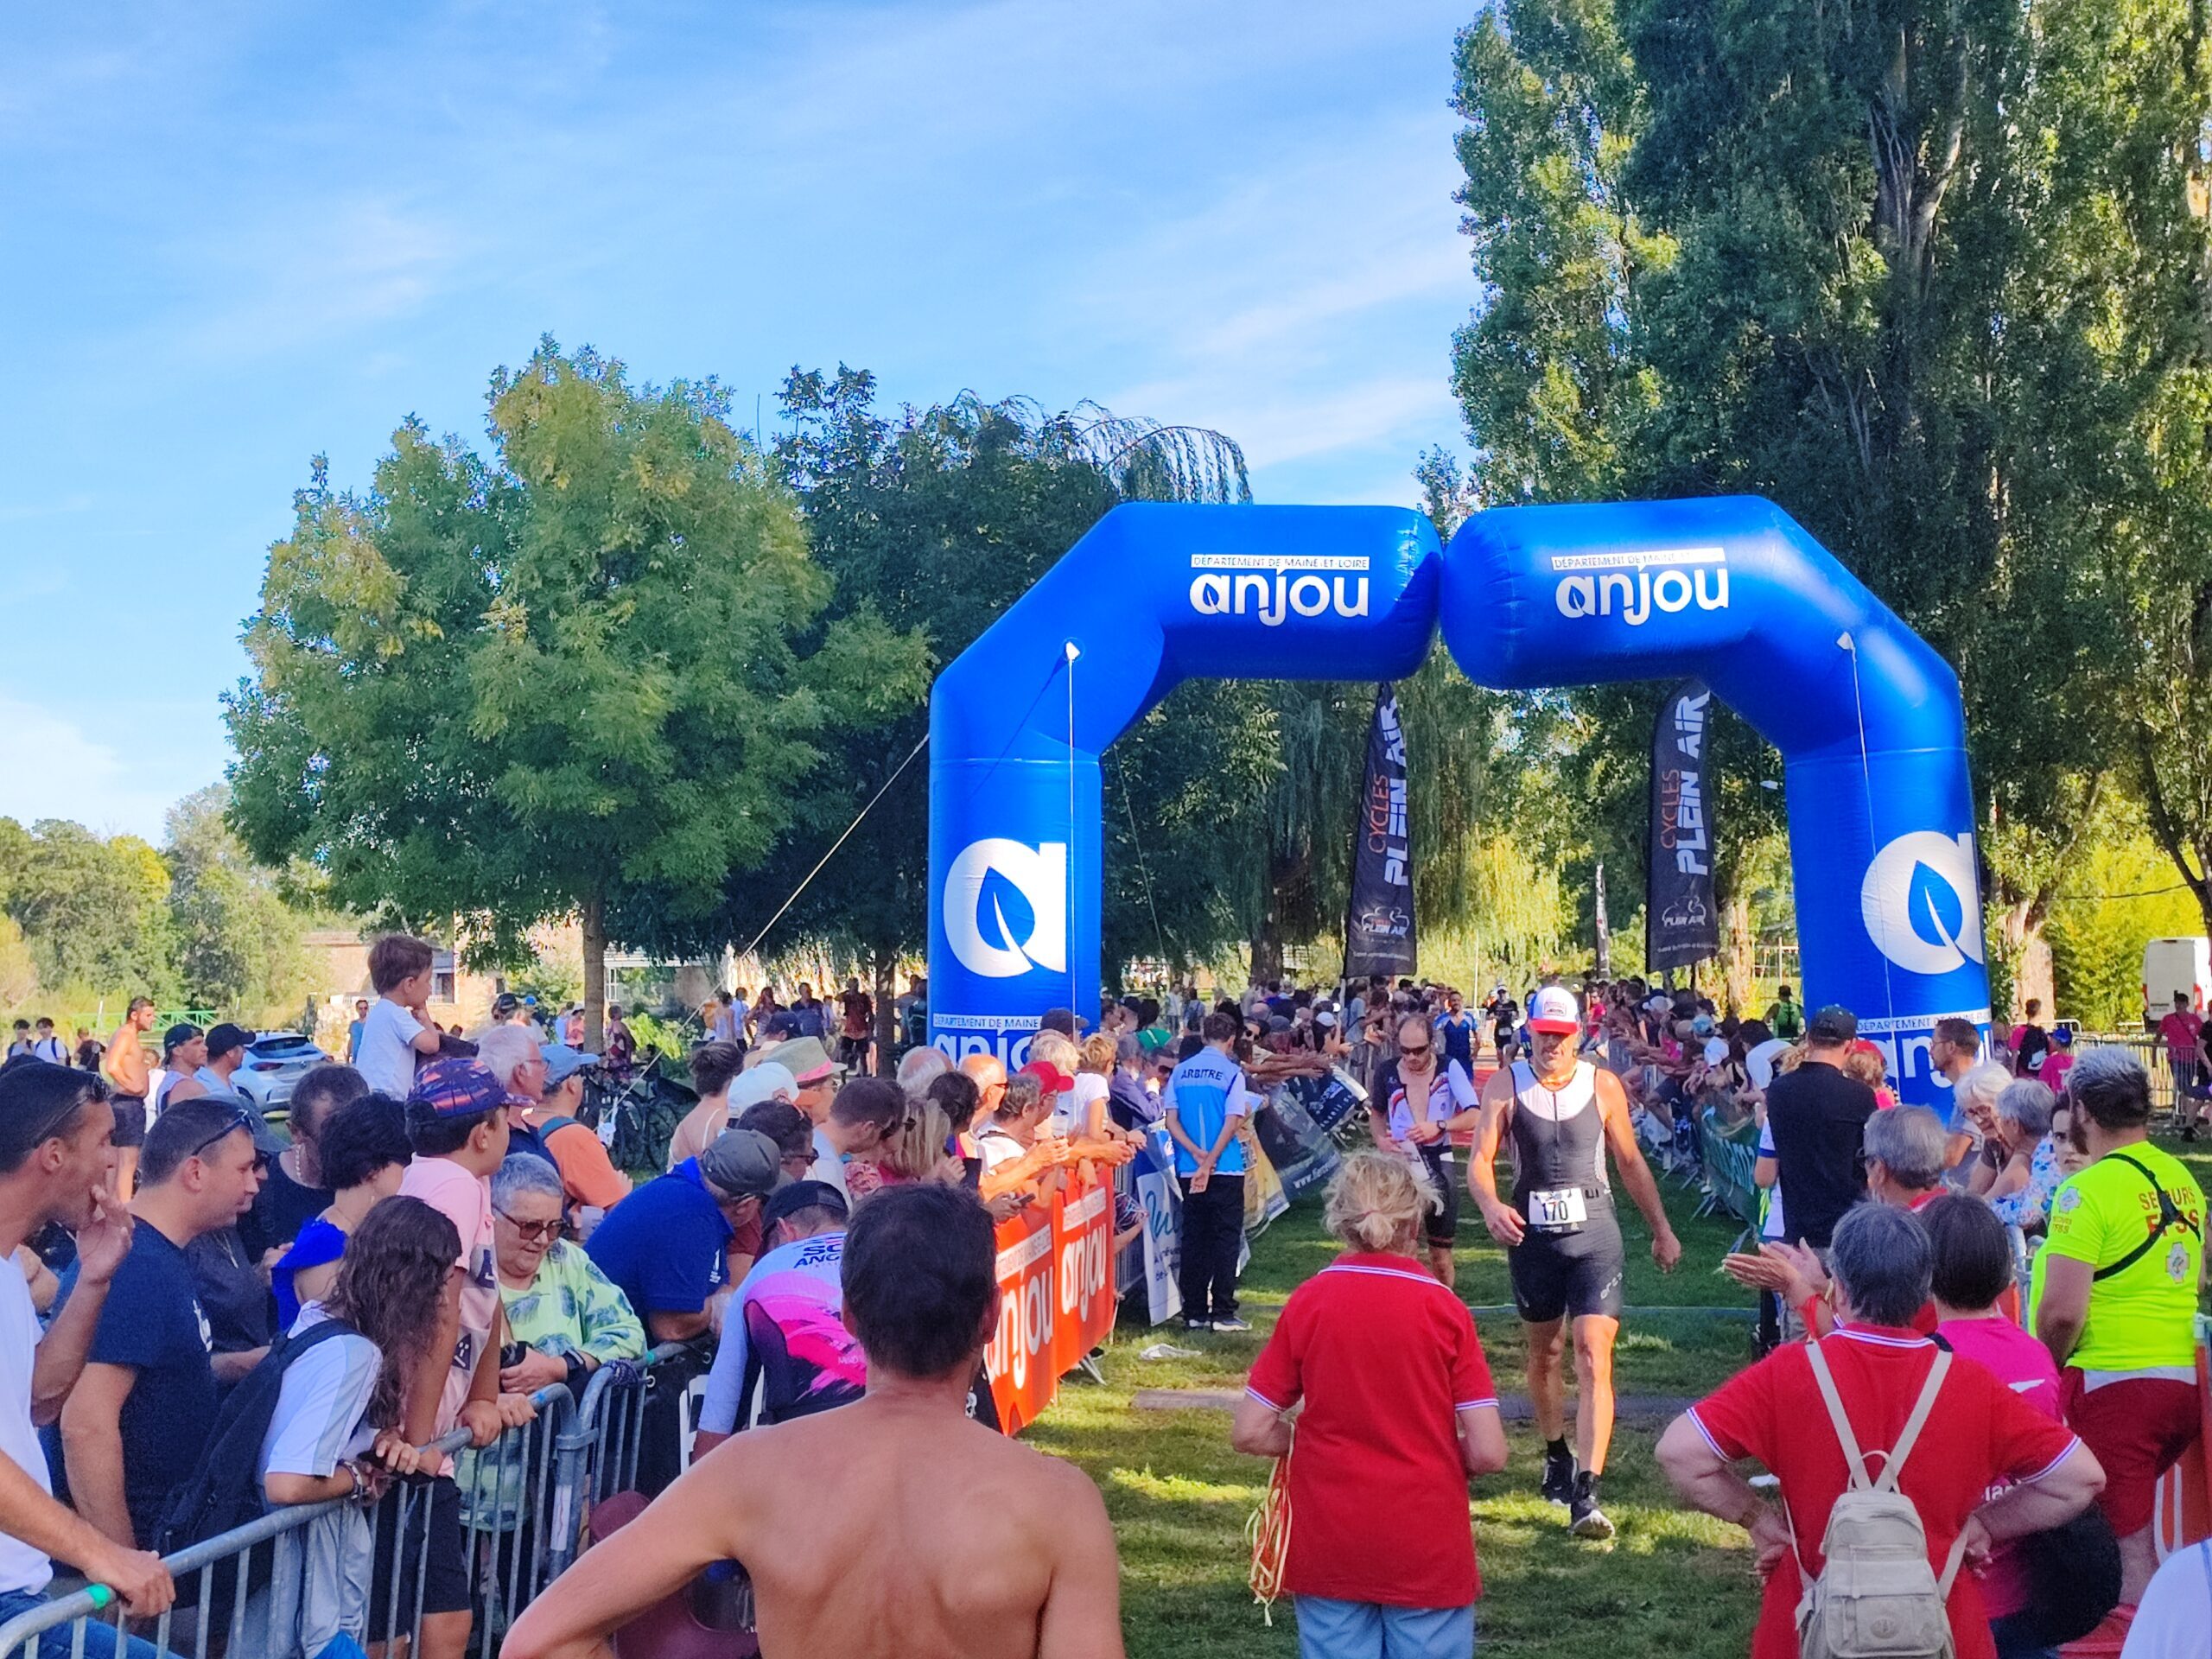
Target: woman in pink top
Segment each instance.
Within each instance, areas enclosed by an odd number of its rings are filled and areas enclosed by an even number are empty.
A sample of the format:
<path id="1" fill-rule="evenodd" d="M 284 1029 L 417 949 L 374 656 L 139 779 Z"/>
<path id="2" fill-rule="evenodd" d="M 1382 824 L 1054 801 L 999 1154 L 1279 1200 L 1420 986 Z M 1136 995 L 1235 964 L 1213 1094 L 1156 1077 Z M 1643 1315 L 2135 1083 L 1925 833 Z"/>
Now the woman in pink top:
<path id="1" fill-rule="evenodd" d="M 1996 1304 L 2014 1277 L 2012 1253 L 2005 1226 L 1981 1199 L 1961 1195 L 1938 1198 L 1916 1211 L 1931 1239 L 1933 1262 L 1932 1295 L 1939 1319 L 1936 1334 L 1961 1357 L 1982 1365 L 2027 1404 L 2056 1421 L 2063 1421 L 2060 1380 L 2050 1351 L 2042 1343 L 2001 1313 Z M 2016 1542 L 1999 1543 L 1980 1571 L 1981 1592 L 1999 1659 L 2034 1659 L 2054 1651 L 2039 1636 L 2031 1599 L 2028 1566 Z"/>

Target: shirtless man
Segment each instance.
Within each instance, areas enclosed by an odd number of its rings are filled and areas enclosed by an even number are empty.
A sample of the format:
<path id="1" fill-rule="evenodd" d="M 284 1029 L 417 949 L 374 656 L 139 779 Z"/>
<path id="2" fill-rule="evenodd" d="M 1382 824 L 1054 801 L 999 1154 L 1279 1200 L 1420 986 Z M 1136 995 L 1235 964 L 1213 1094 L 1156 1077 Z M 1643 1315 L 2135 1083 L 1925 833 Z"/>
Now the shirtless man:
<path id="1" fill-rule="evenodd" d="M 103 1066 L 114 1091 L 111 1100 L 115 1116 L 114 1144 L 117 1151 L 116 1186 L 118 1198 L 126 1205 L 132 1196 L 137 1163 L 147 1126 L 149 1072 L 143 1045 L 156 1020 L 156 1012 L 152 999 L 142 995 L 130 1000 L 124 1019 L 108 1044 Z"/>
<path id="2" fill-rule="evenodd" d="M 963 1404 L 981 1354 L 999 1319 L 992 1226 L 972 1196 L 932 1182 L 887 1187 L 854 1211 L 841 1268 L 844 1317 L 867 1356 L 868 1392 L 839 1409 L 737 1434 L 696 1463 L 634 1521 L 588 1552 L 524 1611 L 502 1643 L 503 1659 L 600 1659 L 611 1633 L 721 1559 L 743 1560 L 753 1580 L 763 1659 L 831 1654 L 850 1659 L 1122 1659 L 1116 1548 L 1101 1497 L 1084 1473 L 969 1421 Z"/>
<path id="3" fill-rule="evenodd" d="M 1579 1538 L 1610 1539 L 1615 1529 L 1600 1507 L 1596 1486 L 1605 1467 L 1613 1427 L 1612 1351 L 1619 1327 L 1625 1257 L 1605 1163 L 1609 1149 L 1623 1185 L 1650 1228 L 1652 1256 L 1662 1271 L 1673 1271 L 1682 1253 L 1632 1128 L 1625 1094 L 1618 1077 L 1580 1058 L 1580 1012 L 1571 992 L 1549 985 L 1534 994 L 1529 1010 L 1531 1057 L 1501 1067 L 1484 1084 L 1467 1179 L 1490 1233 L 1506 1249 L 1515 1300 L 1527 1335 L 1527 1382 L 1539 1429 L 1547 1444 L 1542 1496 L 1570 1508 L 1570 1529 Z M 1566 1444 L 1563 1350 L 1571 1326 L 1578 1391 L 1575 1447 Z M 1494 1163 L 1501 1145 L 1511 1141 L 1516 1191 L 1510 1204 L 1497 1192 Z"/>

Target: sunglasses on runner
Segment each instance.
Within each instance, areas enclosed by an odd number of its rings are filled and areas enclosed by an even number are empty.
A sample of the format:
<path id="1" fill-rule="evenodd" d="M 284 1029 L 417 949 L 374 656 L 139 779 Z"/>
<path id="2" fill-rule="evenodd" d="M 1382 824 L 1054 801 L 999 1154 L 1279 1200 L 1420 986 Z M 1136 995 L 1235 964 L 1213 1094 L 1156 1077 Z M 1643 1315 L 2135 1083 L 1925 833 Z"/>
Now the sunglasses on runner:
<path id="1" fill-rule="evenodd" d="M 1425 1043 L 1413 1046 L 1402 1045 L 1400 1050 L 1401 1057 L 1425 1057 L 1432 1052 L 1433 1045 Z"/>

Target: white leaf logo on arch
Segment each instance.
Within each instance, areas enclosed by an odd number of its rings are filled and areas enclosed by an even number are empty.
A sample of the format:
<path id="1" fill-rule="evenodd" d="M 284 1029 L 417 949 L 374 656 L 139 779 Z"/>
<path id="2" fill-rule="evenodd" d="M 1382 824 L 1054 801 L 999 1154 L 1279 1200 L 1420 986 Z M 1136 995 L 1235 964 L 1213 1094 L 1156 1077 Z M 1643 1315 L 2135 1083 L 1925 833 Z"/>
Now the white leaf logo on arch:
<path id="1" fill-rule="evenodd" d="M 1050 842 L 1035 847 L 1009 839 L 993 837 L 972 842 L 951 861 L 941 899 L 946 939 L 958 962 L 971 973 L 985 978 L 1013 978 L 1038 968 L 1065 973 L 1066 966 L 1067 844 Z M 1027 938 L 1019 938 L 995 897 L 990 904 L 998 944 L 985 938 L 980 914 L 988 877 L 995 873 L 1017 891 L 1030 910 L 1032 921 Z"/>
<path id="2" fill-rule="evenodd" d="M 1862 919 L 1874 944 L 1891 963 L 1910 972 L 1930 976 L 1951 973 L 1970 961 L 1979 965 L 1985 961 L 1974 836 L 1968 832 L 1954 837 L 1924 830 L 1901 836 L 1880 849 L 1867 869 L 1861 889 Z M 1948 889 L 1950 906 L 1938 905 L 1940 889 Z"/>

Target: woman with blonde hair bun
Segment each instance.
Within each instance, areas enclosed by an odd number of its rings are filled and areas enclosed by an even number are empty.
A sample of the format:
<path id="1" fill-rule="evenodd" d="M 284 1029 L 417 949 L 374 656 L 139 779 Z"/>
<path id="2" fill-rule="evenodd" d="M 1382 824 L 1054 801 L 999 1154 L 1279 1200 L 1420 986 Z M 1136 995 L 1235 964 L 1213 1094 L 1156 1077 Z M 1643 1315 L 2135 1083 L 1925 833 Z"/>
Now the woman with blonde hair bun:
<path id="1" fill-rule="evenodd" d="M 1473 1603 L 1481 1592 L 1468 1508 L 1467 1478 L 1503 1470 L 1508 1452 L 1489 1368 L 1469 1308 L 1425 1266 L 1420 1255 L 1433 1197 L 1407 1159 L 1376 1149 L 1347 1156 L 1326 1197 L 1325 1224 L 1346 1252 L 1293 1293 L 1254 1368 L 1235 1417 L 1231 1443 L 1238 1452 L 1286 1459 L 1272 1536 L 1281 1540 L 1280 1586 L 1294 1594 L 1305 1659 L 1382 1659 L 1386 1653 L 1467 1659 L 1474 1647 Z M 1374 1516 L 1391 1516 L 1392 1548 L 1372 1548 Z M 1287 1413 L 1302 1403 L 1294 1433 Z"/>

